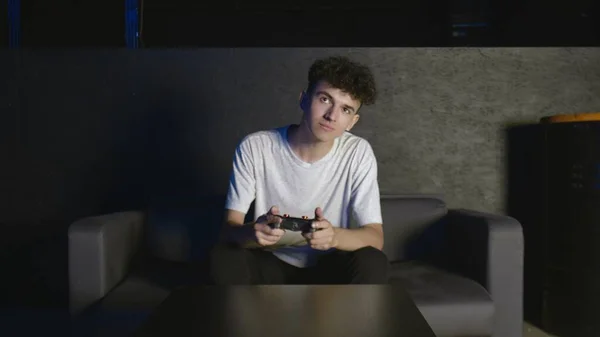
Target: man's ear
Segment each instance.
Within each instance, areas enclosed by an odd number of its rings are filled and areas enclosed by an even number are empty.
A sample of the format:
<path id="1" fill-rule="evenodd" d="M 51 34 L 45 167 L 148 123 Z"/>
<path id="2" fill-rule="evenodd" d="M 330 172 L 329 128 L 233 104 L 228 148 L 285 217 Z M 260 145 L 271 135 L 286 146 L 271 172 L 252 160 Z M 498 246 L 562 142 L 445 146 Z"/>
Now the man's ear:
<path id="1" fill-rule="evenodd" d="M 360 116 L 357 112 L 353 117 L 353 119 L 349 126 L 346 129 L 346 131 L 350 131 L 356 124 L 360 118 Z"/>

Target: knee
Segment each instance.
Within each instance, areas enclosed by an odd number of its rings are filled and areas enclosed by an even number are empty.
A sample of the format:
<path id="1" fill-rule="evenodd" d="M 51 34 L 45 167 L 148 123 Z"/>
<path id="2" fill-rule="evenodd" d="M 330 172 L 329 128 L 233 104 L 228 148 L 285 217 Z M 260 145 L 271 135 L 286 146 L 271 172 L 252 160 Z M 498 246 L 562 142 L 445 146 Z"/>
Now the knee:
<path id="1" fill-rule="evenodd" d="M 387 256 L 380 250 L 370 246 L 353 251 L 354 258 L 353 258 L 355 266 L 357 272 L 364 275 L 368 279 L 370 283 L 387 283 L 388 278 L 389 262 Z"/>
<path id="2" fill-rule="evenodd" d="M 370 265 L 378 267 L 388 266 L 388 260 L 386 255 L 382 251 L 371 246 L 368 246 L 354 251 L 355 259 L 360 263 L 366 265 Z"/>

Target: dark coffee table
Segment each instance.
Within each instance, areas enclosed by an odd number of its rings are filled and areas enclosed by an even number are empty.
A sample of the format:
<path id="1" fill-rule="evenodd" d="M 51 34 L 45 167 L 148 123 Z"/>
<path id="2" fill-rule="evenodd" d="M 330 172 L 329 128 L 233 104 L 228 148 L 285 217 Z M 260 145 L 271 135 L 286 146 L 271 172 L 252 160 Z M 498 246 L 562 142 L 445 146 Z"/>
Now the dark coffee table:
<path id="1" fill-rule="evenodd" d="M 297 336 L 324 337 L 340 336 L 349 337 L 355 336 L 366 337 L 394 336 L 413 337 L 435 337 L 435 335 L 405 290 L 401 286 L 384 285 L 266 285 L 264 286 L 232 286 L 228 287 L 210 286 L 187 287 L 176 289 L 157 309 L 140 328 L 134 336 L 170 337 L 189 336 L 241 337 L 252 336 L 263 337 L 278 336 L 293 337 Z"/>

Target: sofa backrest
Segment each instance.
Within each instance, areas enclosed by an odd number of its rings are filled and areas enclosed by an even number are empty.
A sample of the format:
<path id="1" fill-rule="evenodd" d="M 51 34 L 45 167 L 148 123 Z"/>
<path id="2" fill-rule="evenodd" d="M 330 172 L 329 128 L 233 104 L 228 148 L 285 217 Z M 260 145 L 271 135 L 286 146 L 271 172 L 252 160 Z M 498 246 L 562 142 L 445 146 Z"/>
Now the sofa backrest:
<path id="1" fill-rule="evenodd" d="M 195 207 L 149 211 L 146 227 L 146 248 L 150 254 L 163 260 L 178 261 L 184 261 L 202 259 L 206 257 L 210 248 L 216 243 L 219 227 L 222 221 L 224 198 L 215 196 L 214 200 L 204 201 Z M 390 261 L 401 261 L 407 258 L 409 245 L 428 228 L 445 215 L 447 211 L 445 203 L 440 196 L 426 195 L 382 195 L 381 200 L 385 240 L 384 251 Z M 254 211 L 250 210 L 250 216 Z"/>
<path id="2" fill-rule="evenodd" d="M 438 196 L 424 195 L 383 195 L 381 200 L 384 234 L 384 247 L 383 251 L 391 262 L 400 261 L 410 258 L 409 253 L 409 246 L 428 229 L 446 215 L 447 211 L 446 205 L 442 197 Z"/>
<path id="3" fill-rule="evenodd" d="M 217 242 L 220 228 L 223 220 L 225 200 L 223 196 L 216 196 L 211 198 L 206 198 L 193 205 L 188 205 L 154 208 L 147 211 L 147 217 L 145 227 L 145 250 L 148 255 L 167 261 L 182 262 L 205 259 L 210 248 Z"/>

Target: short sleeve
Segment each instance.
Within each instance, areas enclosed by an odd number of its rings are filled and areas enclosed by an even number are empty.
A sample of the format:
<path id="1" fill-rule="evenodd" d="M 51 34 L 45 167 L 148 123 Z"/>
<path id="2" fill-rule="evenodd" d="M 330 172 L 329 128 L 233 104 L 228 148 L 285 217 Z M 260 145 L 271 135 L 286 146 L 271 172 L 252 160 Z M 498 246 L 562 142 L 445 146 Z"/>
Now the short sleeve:
<path id="1" fill-rule="evenodd" d="M 350 205 L 353 217 L 360 227 L 368 224 L 375 223 L 382 224 L 382 219 L 380 199 L 380 194 L 378 182 L 378 167 L 375 155 L 370 145 L 367 141 L 363 141 L 359 146 L 353 177 L 352 188 L 352 195 Z"/>
<path id="2" fill-rule="evenodd" d="M 247 213 L 251 204 L 254 200 L 256 195 L 256 190 L 255 165 L 253 157 L 253 153 L 250 139 L 246 136 L 238 145 L 234 154 L 232 171 L 230 177 L 228 191 L 225 208 L 241 212 L 245 214 Z"/>

